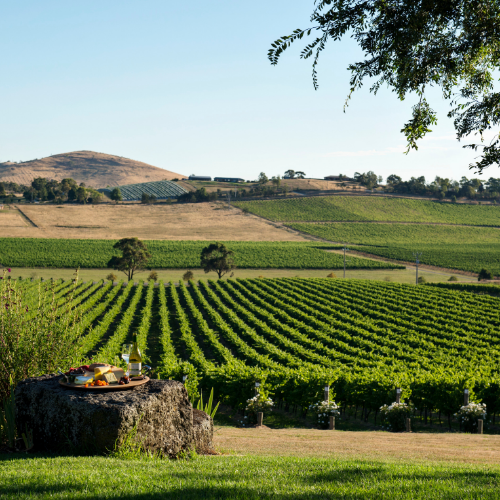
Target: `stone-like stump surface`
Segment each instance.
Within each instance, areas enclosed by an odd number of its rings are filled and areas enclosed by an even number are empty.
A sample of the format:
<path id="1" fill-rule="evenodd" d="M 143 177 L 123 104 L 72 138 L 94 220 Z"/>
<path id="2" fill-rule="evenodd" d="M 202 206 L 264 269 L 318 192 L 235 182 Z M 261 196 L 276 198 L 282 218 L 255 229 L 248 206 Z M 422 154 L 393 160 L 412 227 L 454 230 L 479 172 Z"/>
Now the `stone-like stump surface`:
<path id="1" fill-rule="evenodd" d="M 185 387 L 179 382 L 167 380 L 150 380 L 147 384 L 123 391 L 93 392 L 64 388 L 59 383 L 60 376 L 45 375 L 40 377 L 26 379 L 18 384 L 15 392 L 18 429 L 24 432 L 25 428 L 32 430 L 35 449 L 46 451 L 59 451 L 71 449 L 82 452 L 105 453 L 113 450 L 116 442 L 120 442 L 137 426 L 136 440 L 142 443 L 144 448 L 153 452 L 160 451 L 172 457 L 182 450 L 196 449 L 201 452 L 212 448 L 213 424 L 209 416 L 192 408 Z M 193 411 L 197 415 L 193 421 Z"/>

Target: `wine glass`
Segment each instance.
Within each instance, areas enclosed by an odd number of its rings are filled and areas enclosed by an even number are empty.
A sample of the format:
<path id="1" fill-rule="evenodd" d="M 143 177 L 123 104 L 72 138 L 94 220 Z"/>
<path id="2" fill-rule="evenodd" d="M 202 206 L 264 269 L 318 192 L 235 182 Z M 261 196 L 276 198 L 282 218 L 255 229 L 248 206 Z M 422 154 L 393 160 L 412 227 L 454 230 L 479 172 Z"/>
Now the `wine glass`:
<path id="1" fill-rule="evenodd" d="M 129 376 L 129 359 L 131 352 L 132 348 L 132 344 L 123 344 L 122 347 L 122 352 L 121 356 L 124 361 L 125 361 L 127 365 L 126 372 L 125 376 Z"/>

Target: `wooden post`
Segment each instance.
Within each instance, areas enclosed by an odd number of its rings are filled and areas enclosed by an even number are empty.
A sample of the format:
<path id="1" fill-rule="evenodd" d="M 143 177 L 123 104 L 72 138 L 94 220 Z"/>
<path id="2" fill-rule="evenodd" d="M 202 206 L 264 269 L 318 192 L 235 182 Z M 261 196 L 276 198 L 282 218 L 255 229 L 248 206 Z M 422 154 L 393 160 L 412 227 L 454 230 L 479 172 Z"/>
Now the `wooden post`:
<path id="1" fill-rule="evenodd" d="M 254 387 L 255 392 L 255 396 L 259 395 L 260 382 L 256 381 L 258 382 L 255 382 L 255 389 Z"/>
<path id="2" fill-rule="evenodd" d="M 478 419 L 478 424 L 477 433 L 479 434 L 483 434 L 483 419 Z"/>
<path id="3" fill-rule="evenodd" d="M 257 412 L 257 426 L 262 426 L 263 424 L 263 412 Z"/>
<path id="4" fill-rule="evenodd" d="M 406 418 L 406 432 L 411 432 L 411 420 L 410 418 Z"/>
<path id="5" fill-rule="evenodd" d="M 396 390 L 396 403 L 398 403 L 398 405 L 401 401 L 401 390 L 402 389 L 398 388 Z"/>
<path id="6" fill-rule="evenodd" d="M 330 387 L 329 385 L 325 385 L 324 390 L 324 400 L 325 402 L 329 402 L 329 393 Z"/>
<path id="7" fill-rule="evenodd" d="M 335 430 L 335 418 L 334 416 L 330 416 L 329 419 L 329 430 Z"/>
<path id="8" fill-rule="evenodd" d="M 468 389 L 464 389 L 464 406 L 467 406 L 469 403 L 469 391 Z"/>

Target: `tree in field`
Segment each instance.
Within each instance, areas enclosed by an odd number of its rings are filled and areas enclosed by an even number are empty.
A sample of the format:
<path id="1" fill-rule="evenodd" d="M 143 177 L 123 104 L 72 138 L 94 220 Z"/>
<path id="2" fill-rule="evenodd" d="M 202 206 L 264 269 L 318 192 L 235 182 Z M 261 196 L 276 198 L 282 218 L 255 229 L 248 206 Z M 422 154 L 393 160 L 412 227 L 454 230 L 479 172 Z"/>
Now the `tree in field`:
<path id="1" fill-rule="evenodd" d="M 285 172 L 284 177 L 286 179 L 291 179 L 295 178 L 295 174 L 296 174 L 294 170 L 293 170 L 290 169 Z"/>
<path id="2" fill-rule="evenodd" d="M 110 196 L 111 200 L 116 201 L 122 201 L 122 195 L 120 189 L 117 187 L 116 187 L 111 191 Z"/>
<path id="3" fill-rule="evenodd" d="M 301 171 L 296 171 L 298 172 L 295 172 L 296 177 L 299 179 L 304 179 L 306 174 L 305 173 Z"/>
<path id="4" fill-rule="evenodd" d="M 267 183 L 269 180 L 267 176 L 264 172 L 261 172 L 259 175 L 258 180 L 259 184 L 263 185 Z"/>
<path id="5" fill-rule="evenodd" d="M 191 270 L 187 270 L 183 275 L 182 279 L 185 281 L 190 281 L 190 280 L 194 279 L 194 275 L 192 271 Z"/>
<path id="6" fill-rule="evenodd" d="M 483 150 L 480 159 L 469 167 L 479 171 L 500 163 L 500 136 L 496 130 L 492 140 L 489 144 L 483 142 L 483 133 L 500 126 L 500 93 L 495 87 L 500 61 L 500 3 L 496 0 L 427 0 L 423 1 L 405 0 L 318 0 L 310 19 L 311 25 L 275 40 L 268 54 L 269 61 L 276 66 L 282 53 L 296 41 L 315 32 L 318 36 L 301 51 L 301 59 L 313 58 L 313 87 L 318 88 L 317 67 L 319 57 L 329 41 L 337 41 L 345 37 L 355 39 L 364 54 L 362 59 L 347 66 L 351 74 L 349 93 L 346 100 L 346 106 L 353 93 L 368 82 L 374 95 L 381 88 L 387 86 L 396 94 L 399 100 L 415 95 L 417 99 L 409 119 L 402 129 L 407 141 L 407 153 L 412 149 L 418 149 L 417 142 L 425 136 L 437 122 L 437 115 L 428 101 L 426 92 L 432 88 L 440 89 L 444 99 L 450 102 L 448 117 L 453 119 L 458 141 L 473 133 L 481 139 L 462 147 Z"/>
<path id="7" fill-rule="evenodd" d="M 218 243 L 213 243 L 203 249 L 201 253 L 201 266 L 206 273 L 213 271 L 217 273 L 219 279 L 230 271 L 236 268 L 233 257 L 234 252 L 230 250 L 223 244 L 216 242 Z"/>
<path id="8" fill-rule="evenodd" d="M 279 175 L 277 176 L 273 176 L 271 180 L 276 189 L 279 189 L 281 183 L 281 179 Z"/>
<path id="9" fill-rule="evenodd" d="M 135 272 L 144 268 L 151 256 L 145 244 L 137 238 L 122 238 L 112 247 L 122 252 L 122 257 L 113 256 L 108 263 L 107 267 L 124 272 L 130 281 L 132 279 Z"/>
<path id="10" fill-rule="evenodd" d="M 491 280 L 492 278 L 492 274 L 489 270 L 482 268 L 484 269 L 481 269 L 478 275 L 478 281 L 485 280 Z"/>
<path id="11" fill-rule="evenodd" d="M 76 191 L 76 198 L 79 203 L 86 203 L 87 197 L 87 193 L 84 187 L 78 187 Z"/>

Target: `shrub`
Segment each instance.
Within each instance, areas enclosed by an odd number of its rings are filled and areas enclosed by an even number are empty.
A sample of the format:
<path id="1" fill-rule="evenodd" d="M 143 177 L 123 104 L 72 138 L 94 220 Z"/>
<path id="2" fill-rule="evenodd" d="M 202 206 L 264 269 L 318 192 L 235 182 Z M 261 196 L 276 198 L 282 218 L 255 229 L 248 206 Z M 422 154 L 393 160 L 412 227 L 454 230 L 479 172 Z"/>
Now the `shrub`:
<path id="1" fill-rule="evenodd" d="M 384 281 L 386 282 L 390 282 L 392 281 L 391 277 L 387 276 L 385 278 L 384 276 Z"/>
<path id="2" fill-rule="evenodd" d="M 182 279 L 185 281 L 189 281 L 194 279 L 194 275 L 192 271 L 191 270 L 187 270 L 183 275 Z"/>
<path id="3" fill-rule="evenodd" d="M 457 201 L 457 197 L 454 195 L 452 195 L 451 198 L 452 203 L 456 203 Z"/>
<path id="4" fill-rule="evenodd" d="M 491 280 L 492 278 L 492 273 L 488 270 L 483 268 L 483 269 L 480 270 L 478 277 L 478 281 L 485 280 Z"/>
<path id="5" fill-rule="evenodd" d="M 78 362 L 78 344 L 82 333 L 81 322 L 81 314 L 71 308 L 74 290 L 78 282 L 77 275 L 69 294 L 59 301 L 58 307 L 49 307 L 55 299 L 55 282 L 40 286 L 39 300 L 33 301 L 34 306 L 29 306 L 23 295 L 24 291 L 15 280 L 0 280 L 0 337 L 2 341 L 2 347 L 0 351 L 0 401 L 9 395 L 10 389 L 10 376 L 14 385 L 26 378 L 55 372 L 59 366 L 64 367 L 76 366 Z"/>
<path id="6" fill-rule="evenodd" d="M 405 403 L 398 403 L 394 402 L 389 406 L 384 404 L 380 409 L 384 426 L 389 430 L 393 432 L 403 432 L 406 428 L 406 418 L 410 417 L 412 410 L 410 406 Z"/>
<path id="7" fill-rule="evenodd" d="M 118 278 L 117 277 L 114 273 L 109 273 L 106 277 L 107 280 L 112 281 L 112 282 L 117 281 Z"/>
<path id="8" fill-rule="evenodd" d="M 155 271 L 151 271 L 149 274 L 148 279 L 150 281 L 154 281 L 155 283 L 158 279 L 158 273 Z"/>
<path id="9" fill-rule="evenodd" d="M 257 423 L 257 412 L 264 412 L 267 410 L 271 410 L 274 405 L 273 401 L 269 397 L 259 394 L 252 398 L 247 400 L 247 404 L 245 409 L 245 413 L 247 413 L 249 418 L 249 423 Z"/>
<path id="10" fill-rule="evenodd" d="M 460 421 L 463 432 L 475 433 L 477 432 L 478 420 L 481 419 L 485 420 L 487 415 L 486 410 L 486 404 L 477 403 L 470 403 L 467 405 L 461 407 L 459 411 L 454 416 Z"/>
<path id="11" fill-rule="evenodd" d="M 419 278 L 418 276 L 418 284 L 423 284 L 427 282 L 426 278 L 424 276 L 420 276 Z"/>
<path id="12" fill-rule="evenodd" d="M 328 275 L 326 276 L 329 278 L 336 278 L 336 277 L 335 273 L 332 272 Z"/>
<path id="13" fill-rule="evenodd" d="M 453 282 L 459 281 L 457 280 L 459 279 L 455 276 L 451 276 L 448 280 L 448 281 Z"/>
<path id="14" fill-rule="evenodd" d="M 309 410 L 316 414 L 317 418 L 317 424 L 319 428 L 325 429 L 329 427 L 329 420 L 330 416 L 336 417 L 340 416 L 339 408 L 334 401 L 322 401 L 315 404 L 309 406 Z"/>
<path id="15" fill-rule="evenodd" d="M 244 207 L 242 210 L 243 213 L 248 214 L 250 212 L 248 208 L 249 207 Z"/>

